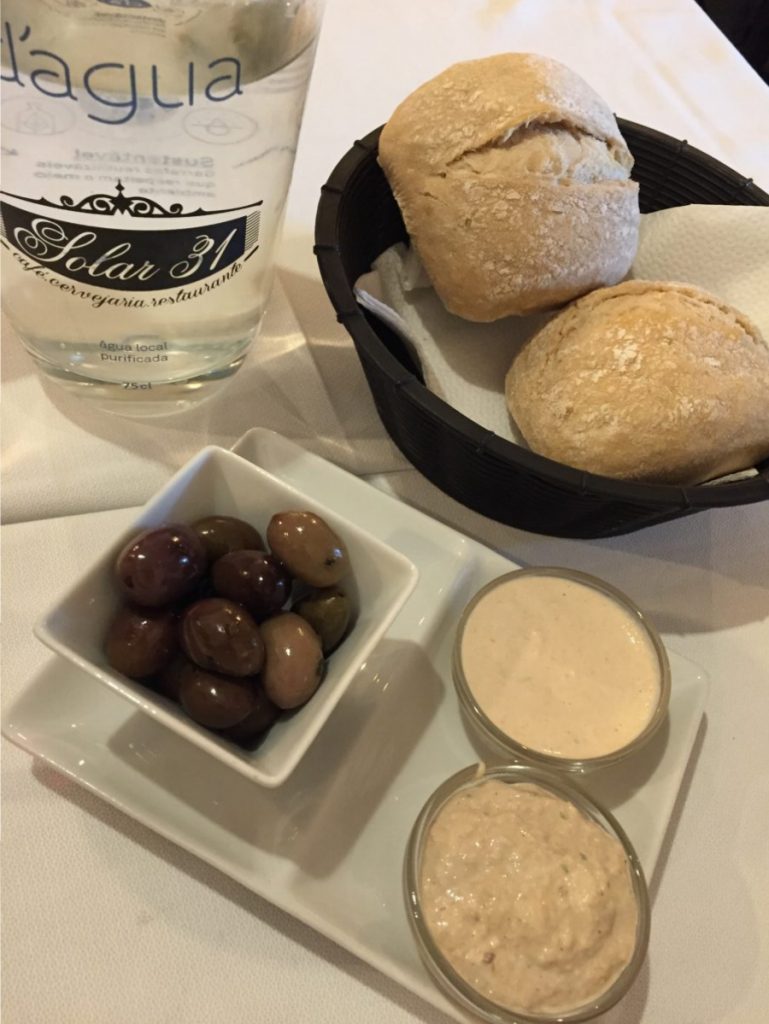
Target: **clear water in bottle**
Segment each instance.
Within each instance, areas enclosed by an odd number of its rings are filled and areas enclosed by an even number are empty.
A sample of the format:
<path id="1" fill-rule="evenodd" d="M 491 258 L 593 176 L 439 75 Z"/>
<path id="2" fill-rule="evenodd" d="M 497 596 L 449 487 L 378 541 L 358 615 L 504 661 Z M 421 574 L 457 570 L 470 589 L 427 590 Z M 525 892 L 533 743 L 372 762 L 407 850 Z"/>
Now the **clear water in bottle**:
<path id="1" fill-rule="evenodd" d="M 2 16 L 2 270 L 4 307 L 22 340 L 44 374 L 110 408 L 166 411 L 196 402 L 237 369 L 256 334 L 269 295 L 274 252 L 290 178 L 320 16 L 318 3 L 306 0 L 4 0 Z"/>

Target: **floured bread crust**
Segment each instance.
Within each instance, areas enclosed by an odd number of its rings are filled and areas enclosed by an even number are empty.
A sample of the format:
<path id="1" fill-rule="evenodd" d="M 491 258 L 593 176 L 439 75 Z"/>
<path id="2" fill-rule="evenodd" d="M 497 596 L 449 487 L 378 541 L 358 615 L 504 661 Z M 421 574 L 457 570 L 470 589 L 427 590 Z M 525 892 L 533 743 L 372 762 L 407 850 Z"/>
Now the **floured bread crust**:
<path id="1" fill-rule="evenodd" d="M 592 289 L 619 281 L 629 269 L 637 247 L 639 218 L 637 185 L 628 179 L 633 161 L 610 109 L 583 79 L 560 63 L 537 55 L 512 53 L 456 64 L 416 90 L 396 109 L 380 135 L 379 159 L 401 209 L 409 235 L 436 290 L 448 310 L 469 320 L 485 321 L 552 308 Z"/>
<path id="2" fill-rule="evenodd" d="M 509 410 L 531 449 L 566 465 L 607 476 L 650 482 L 691 485 L 749 467 L 769 457 L 769 349 L 756 328 L 743 314 L 706 292 L 686 284 L 637 280 L 592 292 L 557 315 L 519 351 L 506 377 L 505 390 Z"/>

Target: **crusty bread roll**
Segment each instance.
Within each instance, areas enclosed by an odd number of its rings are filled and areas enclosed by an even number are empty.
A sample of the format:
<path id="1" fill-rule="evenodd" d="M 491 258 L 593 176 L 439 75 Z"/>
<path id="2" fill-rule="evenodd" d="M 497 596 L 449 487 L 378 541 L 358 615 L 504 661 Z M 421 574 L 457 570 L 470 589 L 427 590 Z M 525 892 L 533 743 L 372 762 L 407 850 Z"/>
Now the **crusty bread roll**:
<path id="1" fill-rule="evenodd" d="M 590 290 L 622 280 L 637 249 L 639 218 L 637 185 L 628 179 L 633 161 L 609 107 L 580 76 L 554 60 L 531 54 L 511 53 L 455 64 L 416 90 L 398 106 L 379 137 L 379 160 L 402 212 L 408 234 L 447 310 L 471 321 L 486 321 L 553 308 Z"/>
<path id="2" fill-rule="evenodd" d="M 769 350 L 756 328 L 743 314 L 706 292 L 686 284 L 636 280 L 594 292 L 578 300 L 547 323 L 516 355 L 505 381 L 508 407 L 526 442 L 535 451 L 564 464 L 603 475 L 641 481 L 690 485 L 749 467 L 769 456 Z"/>

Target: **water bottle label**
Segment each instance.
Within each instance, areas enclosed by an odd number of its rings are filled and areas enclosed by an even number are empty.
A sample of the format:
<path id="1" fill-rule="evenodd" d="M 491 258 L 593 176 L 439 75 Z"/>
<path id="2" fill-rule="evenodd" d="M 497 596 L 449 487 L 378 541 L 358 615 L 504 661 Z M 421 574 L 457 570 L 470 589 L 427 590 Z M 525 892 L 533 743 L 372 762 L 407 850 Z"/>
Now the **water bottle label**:
<path id="1" fill-rule="evenodd" d="M 93 194 L 76 201 L 65 195 L 57 203 L 46 199 L 35 200 L 2 192 L 0 230 L 3 239 L 12 246 L 15 253 L 37 267 L 45 279 L 57 274 L 79 283 L 119 291 L 162 291 L 192 284 L 234 268 L 254 254 L 258 248 L 261 201 L 235 209 L 212 211 L 198 209 L 187 213 L 181 204 L 163 205 L 146 196 L 128 196 L 119 180 L 113 194 Z M 116 227 L 115 220 L 125 216 L 138 223 Z M 73 221 L 65 216 L 70 211 L 84 216 Z"/>

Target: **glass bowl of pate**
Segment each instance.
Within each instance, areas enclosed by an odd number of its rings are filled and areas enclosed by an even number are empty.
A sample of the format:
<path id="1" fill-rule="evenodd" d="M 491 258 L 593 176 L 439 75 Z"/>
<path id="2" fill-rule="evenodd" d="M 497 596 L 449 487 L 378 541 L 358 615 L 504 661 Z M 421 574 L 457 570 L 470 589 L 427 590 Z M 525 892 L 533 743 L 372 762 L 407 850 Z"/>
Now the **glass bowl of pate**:
<path id="1" fill-rule="evenodd" d="M 637 854 L 617 821 L 563 775 L 530 765 L 518 764 L 488 768 L 472 764 L 445 781 L 426 802 L 409 836 L 404 863 L 404 892 L 408 918 L 421 958 L 435 981 L 455 1003 L 491 1024 L 575 1024 L 602 1014 L 622 998 L 637 976 L 648 949 L 650 922 L 648 890 Z"/>
<path id="2" fill-rule="evenodd" d="M 655 733 L 666 719 L 670 694 L 670 668 L 665 648 L 653 624 L 625 594 L 595 576 L 564 568 L 542 567 L 516 570 L 492 580 L 472 597 L 459 620 L 454 643 L 452 669 L 455 688 L 463 714 L 486 748 L 506 759 L 582 774 L 613 764 L 638 751 Z"/>

